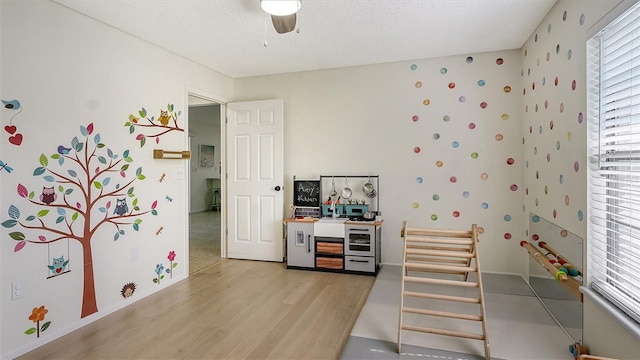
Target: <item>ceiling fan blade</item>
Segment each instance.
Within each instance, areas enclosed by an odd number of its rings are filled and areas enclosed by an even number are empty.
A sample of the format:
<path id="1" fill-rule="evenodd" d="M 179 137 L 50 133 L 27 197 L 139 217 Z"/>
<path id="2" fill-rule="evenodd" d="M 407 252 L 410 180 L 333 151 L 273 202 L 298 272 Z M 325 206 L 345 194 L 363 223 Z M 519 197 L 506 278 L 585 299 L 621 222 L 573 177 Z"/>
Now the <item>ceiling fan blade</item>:
<path id="1" fill-rule="evenodd" d="M 282 16 L 271 15 L 272 22 L 276 31 L 281 34 L 290 32 L 294 30 L 296 25 L 296 12 L 290 15 Z"/>

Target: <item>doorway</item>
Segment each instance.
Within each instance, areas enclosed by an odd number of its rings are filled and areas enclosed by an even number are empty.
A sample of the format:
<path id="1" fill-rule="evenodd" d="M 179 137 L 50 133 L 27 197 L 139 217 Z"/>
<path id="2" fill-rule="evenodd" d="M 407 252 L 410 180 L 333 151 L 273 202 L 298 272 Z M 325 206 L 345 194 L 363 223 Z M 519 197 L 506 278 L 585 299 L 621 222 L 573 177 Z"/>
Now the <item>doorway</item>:
<path id="1" fill-rule="evenodd" d="M 222 160 L 221 111 L 221 105 L 215 101 L 206 99 L 189 93 L 188 127 L 189 133 L 189 145 L 192 155 L 189 163 L 189 273 L 192 274 L 221 261 L 222 255 L 221 232 L 223 217 L 222 194 L 222 185 L 221 177 L 223 165 Z"/>

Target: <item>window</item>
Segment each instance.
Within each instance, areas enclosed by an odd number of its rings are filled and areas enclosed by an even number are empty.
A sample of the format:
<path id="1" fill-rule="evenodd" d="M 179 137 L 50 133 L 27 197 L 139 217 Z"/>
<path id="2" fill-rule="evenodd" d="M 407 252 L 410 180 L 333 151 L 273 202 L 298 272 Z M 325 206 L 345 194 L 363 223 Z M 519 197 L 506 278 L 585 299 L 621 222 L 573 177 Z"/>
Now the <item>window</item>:
<path id="1" fill-rule="evenodd" d="M 635 5 L 589 40 L 587 44 L 587 78 L 589 82 L 588 99 L 588 126 L 587 133 L 589 164 L 588 175 L 588 203 L 589 211 L 588 236 L 588 275 L 591 288 L 608 300 L 636 321 L 640 323 L 640 6 Z"/>

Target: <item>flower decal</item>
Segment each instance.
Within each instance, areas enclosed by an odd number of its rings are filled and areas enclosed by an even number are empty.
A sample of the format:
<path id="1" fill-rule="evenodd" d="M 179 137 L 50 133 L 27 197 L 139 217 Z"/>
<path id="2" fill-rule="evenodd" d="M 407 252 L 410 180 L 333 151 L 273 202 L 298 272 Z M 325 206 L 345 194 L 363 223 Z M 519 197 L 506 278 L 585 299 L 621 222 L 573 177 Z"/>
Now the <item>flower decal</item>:
<path id="1" fill-rule="evenodd" d="M 31 315 L 27 318 L 37 324 L 36 326 L 28 329 L 24 333 L 28 335 L 35 333 L 39 337 L 41 332 L 46 330 L 51 325 L 51 320 L 41 325 L 40 324 L 41 320 L 43 322 L 48 311 L 43 304 L 42 306 L 33 309 Z"/>

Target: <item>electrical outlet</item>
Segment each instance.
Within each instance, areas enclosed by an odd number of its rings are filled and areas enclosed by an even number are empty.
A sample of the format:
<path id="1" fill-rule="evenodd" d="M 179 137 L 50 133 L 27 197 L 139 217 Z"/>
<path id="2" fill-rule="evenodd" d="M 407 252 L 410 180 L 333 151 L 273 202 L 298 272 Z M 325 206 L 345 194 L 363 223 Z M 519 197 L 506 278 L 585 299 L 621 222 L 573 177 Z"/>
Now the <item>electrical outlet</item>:
<path id="1" fill-rule="evenodd" d="M 11 284 L 11 298 L 12 300 L 16 300 L 21 298 L 24 297 L 24 287 L 22 281 L 13 281 Z"/>

